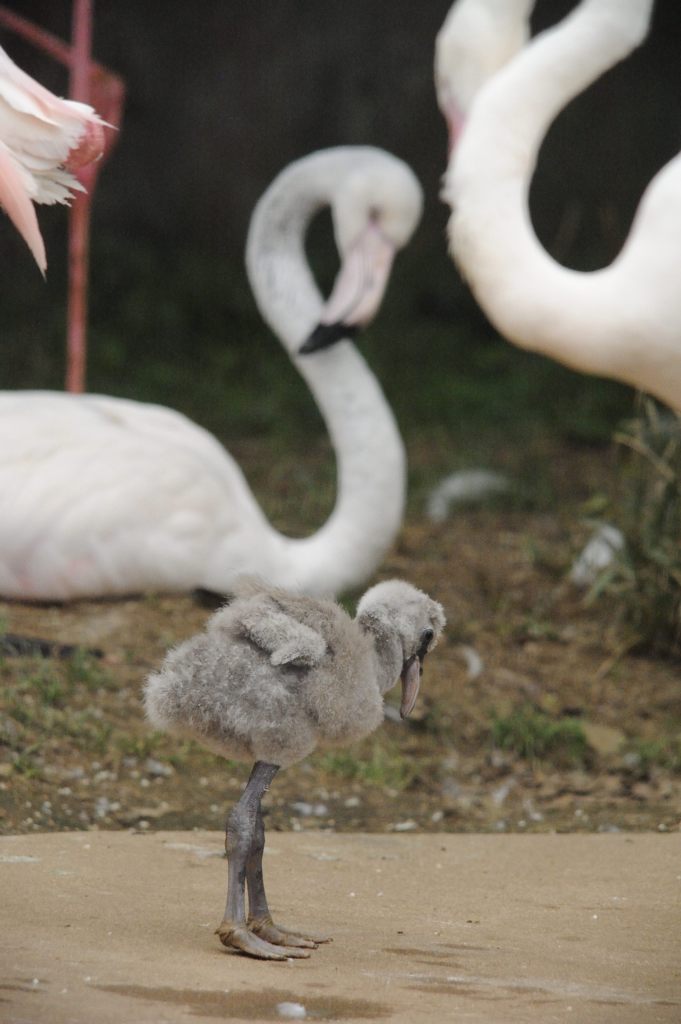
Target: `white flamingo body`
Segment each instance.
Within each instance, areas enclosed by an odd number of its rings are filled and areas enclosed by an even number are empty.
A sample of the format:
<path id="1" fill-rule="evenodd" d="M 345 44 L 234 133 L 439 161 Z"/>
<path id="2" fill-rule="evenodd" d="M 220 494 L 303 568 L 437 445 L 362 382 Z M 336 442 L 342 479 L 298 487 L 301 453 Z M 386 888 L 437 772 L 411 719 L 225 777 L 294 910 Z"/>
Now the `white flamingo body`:
<path id="1" fill-rule="evenodd" d="M 226 536 L 234 546 L 233 564 L 239 551 L 245 559 L 258 557 L 264 566 L 276 564 L 277 534 L 269 530 L 237 464 L 209 433 L 171 409 L 104 396 L 43 392 L 20 392 L 0 394 L 0 438 L 16 438 L 9 453 L 4 444 L 0 468 L 0 592 L 7 597 L 59 599 L 106 594 L 132 593 L 151 589 L 175 591 L 198 585 L 219 590 L 213 571 L 219 563 L 220 543 Z"/>
<path id="2" fill-rule="evenodd" d="M 584 0 L 561 24 L 537 37 L 491 78 L 477 94 L 446 174 L 444 195 L 452 208 L 449 230 L 451 251 L 486 314 L 505 338 L 525 348 L 546 354 L 578 370 L 611 377 L 647 391 L 676 408 L 681 410 L 681 291 L 678 267 L 681 255 L 681 156 L 673 159 L 653 179 L 642 198 L 627 241 L 612 265 L 594 272 L 572 271 L 561 266 L 546 253 L 534 234 L 528 211 L 528 190 L 540 145 L 552 120 L 570 100 L 643 41 L 647 31 L 653 0 Z"/>
<path id="3" fill-rule="evenodd" d="M 26 242 L 42 272 L 46 269 L 45 249 L 38 225 L 33 204 L 68 203 L 74 191 L 84 191 L 83 187 L 71 171 L 99 157 L 103 148 L 103 123 L 91 107 L 82 103 L 57 97 L 21 70 L 0 46 L 0 203 Z"/>
<path id="4" fill-rule="evenodd" d="M 420 189 L 408 167 L 387 154 L 370 148 L 343 148 L 314 154 L 284 170 L 258 204 L 251 223 L 247 255 L 249 274 L 262 312 L 278 332 L 296 366 L 309 385 L 326 420 L 338 461 L 338 500 L 329 520 L 313 536 L 296 541 L 280 534 L 267 522 L 236 463 L 213 436 L 174 410 L 118 398 L 45 392 L 0 393 L 0 593 L 12 598 L 63 599 L 150 590 L 180 591 L 201 587 L 225 593 L 235 578 L 247 570 L 278 586 L 295 587 L 312 594 L 333 594 L 357 584 L 374 570 L 400 526 L 405 496 L 405 455 L 396 424 L 378 383 L 353 345 L 347 341 L 313 355 L 297 356 L 298 346 L 324 314 L 324 306 L 304 258 L 303 237 L 307 223 L 323 202 L 332 200 L 341 250 L 352 244 L 342 237 L 343 224 L 385 210 L 379 222 L 398 248 L 408 240 L 420 214 Z"/>

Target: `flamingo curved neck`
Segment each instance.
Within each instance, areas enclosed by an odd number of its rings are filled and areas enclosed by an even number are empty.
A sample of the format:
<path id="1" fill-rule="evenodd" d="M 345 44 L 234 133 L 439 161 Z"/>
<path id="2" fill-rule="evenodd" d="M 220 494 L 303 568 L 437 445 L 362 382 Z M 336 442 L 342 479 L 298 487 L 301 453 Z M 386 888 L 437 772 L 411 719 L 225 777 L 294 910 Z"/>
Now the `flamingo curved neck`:
<path id="1" fill-rule="evenodd" d="M 474 102 L 470 118 L 450 162 L 445 181 L 445 196 L 453 210 L 449 228 L 452 251 L 482 307 L 502 334 L 520 346 L 548 354 L 577 369 L 610 376 L 652 392 L 677 407 L 681 401 L 681 367 L 676 377 L 664 368 L 665 345 L 678 347 L 681 302 L 669 268 L 680 256 L 679 199 L 675 197 L 675 231 L 662 228 L 660 206 L 678 184 L 681 163 L 674 159 L 651 183 L 640 206 L 627 243 L 615 261 L 602 271 L 586 272 L 570 271 L 554 261 L 537 241 L 529 216 L 528 191 L 539 148 L 549 125 L 565 105 L 605 71 L 629 54 L 645 37 L 653 0 L 585 0 L 568 18 L 539 37 L 488 82 Z M 675 310 L 674 338 L 665 338 L 658 328 L 660 302 Z M 661 345 L 642 350 L 653 331 Z"/>
<path id="2" fill-rule="evenodd" d="M 247 270 L 260 311 L 279 337 L 312 392 L 326 424 L 337 459 L 337 502 L 329 519 L 315 534 L 302 540 L 284 537 L 267 523 L 268 565 L 274 557 L 281 568 L 276 582 L 304 588 L 309 593 L 340 592 L 360 582 L 371 571 L 393 539 L 401 523 L 404 507 L 406 468 L 404 448 L 394 417 L 374 376 L 351 342 L 342 341 L 331 349 L 299 358 L 295 352 L 318 321 L 324 303 L 307 264 L 304 248 L 305 231 L 315 212 L 332 201 L 337 184 L 349 168 L 356 168 L 363 151 L 355 148 L 314 154 L 283 171 L 260 200 L 252 218 L 247 247 Z M 373 150 L 365 148 L 366 159 L 377 159 Z"/>

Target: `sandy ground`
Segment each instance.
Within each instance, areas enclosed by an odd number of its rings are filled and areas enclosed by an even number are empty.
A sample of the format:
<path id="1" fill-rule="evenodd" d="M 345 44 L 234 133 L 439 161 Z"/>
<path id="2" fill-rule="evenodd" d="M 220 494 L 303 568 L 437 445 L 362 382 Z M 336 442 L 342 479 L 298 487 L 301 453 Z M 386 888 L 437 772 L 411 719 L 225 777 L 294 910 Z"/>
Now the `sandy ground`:
<path id="1" fill-rule="evenodd" d="M 271 833 L 265 862 L 271 905 L 284 924 L 330 930 L 335 941 L 317 949 L 309 960 L 263 963 L 223 950 L 213 932 L 221 916 L 226 874 L 219 833 L 196 831 L 171 833 L 91 832 L 8 836 L 0 839 L 0 885 L 2 896 L 0 1019 L 6 1024 L 120 1024 L 294 1019 L 419 1021 L 514 1022 L 678 1022 L 681 1018 L 681 835 L 366 835 Z"/>

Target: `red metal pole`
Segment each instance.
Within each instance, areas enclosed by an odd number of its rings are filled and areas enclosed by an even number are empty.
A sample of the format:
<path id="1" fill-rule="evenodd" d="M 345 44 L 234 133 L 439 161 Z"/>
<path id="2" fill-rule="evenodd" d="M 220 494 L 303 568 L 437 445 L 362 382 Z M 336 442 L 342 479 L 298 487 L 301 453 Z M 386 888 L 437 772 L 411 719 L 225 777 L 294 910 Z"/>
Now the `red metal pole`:
<path id="1" fill-rule="evenodd" d="M 70 46 L 0 3 L 0 25 L 25 39 L 70 69 L 70 97 L 91 104 L 110 127 L 115 128 L 121 123 L 125 92 L 124 82 L 119 76 L 91 59 L 91 46 L 93 11 L 92 0 L 75 0 L 72 14 L 73 38 Z M 67 362 L 66 385 L 68 391 L 83 392 L 85 384 L 90 207 L 98 174 L 116 141 L 118 132 L 107 130 L 102 159 L 79 168 L 75 173 L 87 189 L 88 195 L 78 194 L 73 201 L 69 219 L 69 274 L 67 328 Z"/>
<path id="2" fill-rule="evenodd" d="M 71 62 L 71 48 L 60 39 L 0 4 L 0 25 L 25 39 L 38 49 L 43 51 L 62 64 L 70 66 Z"/>
<path id="3" fill-rule="evenodd" d="M 73 199 L 69 219 L 68 261 L 69 267 L 69 278 L 67 324 L 67 355 L 66 390 L 73 393 L 82 393 L 85 389 L 88 307 L 87 303 L 90 211 L 91 198 L 89 193 L 79 193 Z M 89 102 L 90 62 L 92 35 L 92 0 L 74 0 L 72 30 L 73 49 L 70 70 L 70 98 L 85 102 Z"/>

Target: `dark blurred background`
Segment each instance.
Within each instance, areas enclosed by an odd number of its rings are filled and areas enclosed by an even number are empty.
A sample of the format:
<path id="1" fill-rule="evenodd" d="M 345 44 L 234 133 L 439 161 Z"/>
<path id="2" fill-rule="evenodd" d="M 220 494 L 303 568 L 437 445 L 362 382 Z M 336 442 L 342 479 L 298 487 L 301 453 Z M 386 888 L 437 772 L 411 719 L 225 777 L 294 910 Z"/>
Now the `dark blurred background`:
<path id="1" fill-rule="evenodd" d="M 88 389 L 170 404 L 185 411 L 229 443 L 247 436 L 323 434 L 323 427 L 304 385 L 260 320 L 245 277 L 243 251 L 250 211 L 282 166 L 314 149 L 340 144 L 375 144 L 408 161 L 423 184 L 426 202 L 423 222 L 409 249 L 399 257 L 383 310 L 360 344 L 388 394 L 407 439 L 419 431 L 451 441 L 459 462 L 468 438 L 471 459 L 481 438 L 522 438 L 541 430 L 575 443 L 601 443 L 632 404 L 629 389 L 585 378 L 505 344 L 489 327 L 457 275 L 445 248 L 446 209 L 437 196 L 446 158 L 446 135 L 432 85 L 433 43 L 450 3 L 446 0 L 343 0 L 253 0 L 245 2 L 99 0 L 95 4 L 94 57 L 125 78 L 127 97 L 119 143 L 99 179 L 93 213 Z M 681 14 L 677 0 L 657 0 L 654 24 L 647 44 L 563 111 L 543 146 L 531 196 L 537 232 L 549 251 L 568 266 L 589 270 L 611 261 L 625 238 L 641 193 L 654 172 L 681 147 Z M 48 248 L 49 272 L 44 284 L 23 242 L 4 219 L 0 224 L 4 387 L 62 387 L 64 364 L 66 211 L 42 207 L 38 214 Z M 67 92 L 66 71 L 6 31 L 0 41 L 20 66 L 60 95 Z M 65 39 L 71 34 L 69 0 L 18 0 L 8 6 Z M 311 232 L 309 249 L 323 285 L 327 286 L 336 267 L 329 220 L 322 216 Z M 536 31 L 557 20 L 575 5 L 567 0 L 538 0 L 532 24 Z"/>

